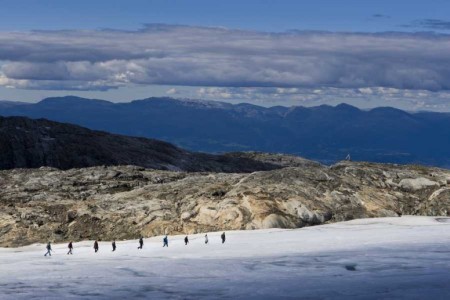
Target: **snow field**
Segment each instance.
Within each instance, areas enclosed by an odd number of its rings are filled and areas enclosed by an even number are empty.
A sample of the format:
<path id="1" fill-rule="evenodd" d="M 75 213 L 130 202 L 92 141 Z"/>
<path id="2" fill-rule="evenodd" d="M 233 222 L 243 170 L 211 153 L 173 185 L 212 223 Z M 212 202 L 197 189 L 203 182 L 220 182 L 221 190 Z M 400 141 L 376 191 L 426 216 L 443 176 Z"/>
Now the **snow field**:
<path id="1" fill-rule="evenodd" d="M 364 219 L 292 230 L 276 229 L 226 232 L 227 239 L 225 244 L 221 244 L 220 233 L 208 233 L 209 243 L 204 245 L 204 234 L 191 235 L 189 246 L 184 245 L 184 236 L 169 236 L 169 248 L 163 248 L 162 236 L 144 239 L 144 249 L 138 250 L 138 241 L 116 241 L 117 251 L 112 253 L 111 242 L 100 242 L 99 252 L 94 254 L 93 241 L 74 242 L 74 255 L 67 255 L 67 243 L 53 245 L 54 252 L 52 257 L 44 257 L 46 243 L 17 248 L 0 248 L 0 299 L 122 299 L 127 298 L 202 299 L 271 299 L 275 298 L 340 299 L 450 299 L 450 218 L 404 216 L 399 218 Z"/>

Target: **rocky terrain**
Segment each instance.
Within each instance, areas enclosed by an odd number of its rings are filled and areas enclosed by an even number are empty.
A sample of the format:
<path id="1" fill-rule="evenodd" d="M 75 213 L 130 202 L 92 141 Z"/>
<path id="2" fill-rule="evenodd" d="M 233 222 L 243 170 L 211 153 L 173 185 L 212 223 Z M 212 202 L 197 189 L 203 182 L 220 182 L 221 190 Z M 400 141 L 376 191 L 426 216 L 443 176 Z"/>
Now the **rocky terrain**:
<path id="1" fill-rule="evenodd" d="M 200 171 L 221 172 L 250 172 L 260 170 L 272 170 L 281 167 L 277 164 L 256 160 L 248 155 L 241 156 L 237 153 L 230 155 L 216 155 L 187 151 L 165 142 L 158 140 L 125 136 L 90 130 L 76 125 L 54 122 L 43 119 L 35 120 L 23 117 L 0 117 L 0 169 L 27 168 L 34 168 L 44 166 L 66 169 L 106 165 L 135 165 L 150 168 L 168 170 L 196 172 Z"/>
<path id="2" fill-rule="evenodd" d="M 154 235 L 183 233 L 188 234 L 219 230 L 269 228 L 275 227 L 292 228 L 365 217 L 397 216 L 403 214 L 443 216 L 450 216 L 450 171 L 411 165 L 407 166 L 350 162 L 343 162 L 329 167 L 299 159 L 253 153 L 246 157 L 293 167 L 249 173 L 196 173 L 155 170 L 132 166 L 116 166 L 61 170 L 51 168 L 0 170 L 0 246 L 19 246 L 36 242 L 96 239 L 104 240 L 136 238 L 141 235 L 146 237 Z"/>

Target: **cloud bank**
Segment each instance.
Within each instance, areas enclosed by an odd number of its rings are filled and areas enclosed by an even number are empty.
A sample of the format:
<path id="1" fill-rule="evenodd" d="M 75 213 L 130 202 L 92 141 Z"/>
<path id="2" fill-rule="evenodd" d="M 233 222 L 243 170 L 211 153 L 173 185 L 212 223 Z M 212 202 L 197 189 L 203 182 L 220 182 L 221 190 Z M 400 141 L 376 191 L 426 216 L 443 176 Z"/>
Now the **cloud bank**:
<path id="1" fill-rule="evenodd" d="M 263 87 L 292 88 L 358 88 L 375 87 L 433 91 L 450 90 L 450 35 L 426 33 L 345 33 L 294 31 L 282 33 L 272 33 L 200 27 L 159 25 L 149 25 L 141 30 L 135 31 L 107 30 L 75 30 L 19 32 L 0 32 L 0 85 L 13 88 L 57 90 L 105 90 L 134 85 L 174 85 L 208 87 Z"/>

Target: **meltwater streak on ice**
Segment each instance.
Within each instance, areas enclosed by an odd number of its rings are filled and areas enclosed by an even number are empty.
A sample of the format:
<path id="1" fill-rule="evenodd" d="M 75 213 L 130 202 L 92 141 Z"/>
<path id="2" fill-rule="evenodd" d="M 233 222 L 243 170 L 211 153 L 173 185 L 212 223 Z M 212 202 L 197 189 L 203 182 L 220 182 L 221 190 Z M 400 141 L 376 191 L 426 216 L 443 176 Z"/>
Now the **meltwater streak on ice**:
<path id="1" fill-rule="evenodd" d="M 364 299 L 394 298 L 401 299 L 419 299 L 426 296 L 436 299 L 450 298 L 450 218 L 440 217 L 405 217 L 399 218 L 365 219 L 292 230 L 277 229 L 227 232 L 227 242 L 221 245 L 220 233 L 208 233 L 209 243 L 204 245 L 204 234 L 190 236 L 190 243 L 185 247 L 184 236 L 169 237 L 169 248 L 163 248 L 162 237 L 145 238 L 144 250 L 137 250 L 138 240 L 117 242 L 117 250 L 113 254 L 110 242 L 100 242 L 99 252 L 94 254 L 93 241 L 74 243 L 74 255 L 67 255 L 67 244 L 53 245 L 54 251 L 52 258 L 44 257 L 45 244 L 34 245 L 11 249 L 0 248 L 0 299 L 67 298 L 111 299 L 128 297 L 189 299 L 208 298 L 247 298 L 299 297 L 345 299 L 350 297 Z"/>

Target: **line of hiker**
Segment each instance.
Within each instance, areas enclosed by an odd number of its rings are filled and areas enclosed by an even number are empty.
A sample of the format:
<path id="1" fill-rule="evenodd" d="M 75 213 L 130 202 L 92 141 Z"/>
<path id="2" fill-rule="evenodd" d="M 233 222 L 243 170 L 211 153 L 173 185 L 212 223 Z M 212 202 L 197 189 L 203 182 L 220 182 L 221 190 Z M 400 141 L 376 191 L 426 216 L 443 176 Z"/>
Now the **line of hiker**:
<path id="1" fill-rule="evenodd" d="M 51 242 L 48 242 L 46 248 L 47 251 L 44 256 L 48 256 L 47 255 L 51 256 L 51 252 L 53 251 L 51 246 Z M 71 240 L 68 245 L 68 250 L 67 255 L 73 255 L 73 243 Z M 144 243 L 144 238 L 141 236 L 138 241 L 139 245 L 137 249 L 143 249 Z M 168 235 L 165 235 L 163 239 L 163 247 L 167 247 L 169 246 Z M 99 244 L 97 240 L 95 240 L 94 243 L 94 250 L 96 254 L 99 250 Z M 116 242 L 114 239 L 112 242 L 112 252 L 116 251 L 117 247 L 116 246 Z M 221 235 L 221 239 L 223 245 L 224 244 L 226 239 L 225 232 L 224 231 Z M 188 236 L 185 236 L 184 241 L 185 245 L 189 245 L 189 240 Z M 209 240 L 207 234 L 205 234 L 205 244 L 208 244 Z"/>

